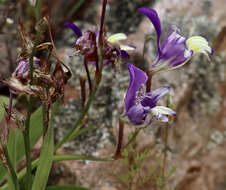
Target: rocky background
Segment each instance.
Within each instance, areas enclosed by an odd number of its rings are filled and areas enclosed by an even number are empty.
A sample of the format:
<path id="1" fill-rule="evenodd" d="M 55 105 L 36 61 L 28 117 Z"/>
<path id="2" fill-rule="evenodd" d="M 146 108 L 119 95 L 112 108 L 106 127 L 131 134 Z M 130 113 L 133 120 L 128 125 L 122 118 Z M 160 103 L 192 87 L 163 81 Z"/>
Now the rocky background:
<path id="1" fill-rule="evenodd" d="M 208 38 L 214 50 L 210 63 L 204 55 L 198 55 L 182 68 L 175 71 L 164 73 L 153 78 L 153 89 L 163 85 L 168 85 L 172 87 L 172 105 L 177 114 L 175 121 L 169 125 L 169 132 L 166 164 L 168 172 L 173 166 L 177 169 L 169 179 L 165 189 L 186 190 L 226 190 L 226 184 L 226 92 L 226 80 L 225 76 L 226 70 L 226 5 L 225 0 L 170 0 L 109 0 L 106 17 L 106 26 L 109 33 L 122 32 L 126 33 L 129 37 L 126 43 L 132 44 L 137 47 L 130 61 L 142 68 L 153 60 L 156 54 L 156 40 L 148 42 L 145 51 L 145 62 L 142 57 L 145 36 L 150 35 L 156 36 L 150 21 L 138 14 L 137 9 L 142 6 L 155 8 L 158 12 L 162 23 L 163 31 L 167 31 L 169 26 L 174 25 L 180 28 L 182 36 L 201 35 Z M 95 128 L 75 140 L 65 144 L 59 152 L 88 154 L 98 156 L 108 157 L 113 155 L 117 144 L 118 118 L 123 112 L 123 98 L 129 83 L 129 77 L 127 69 L 122 65 L 119 72 L 114 73 L 111 67 L 105 68 L 103 80 L 93 105 L 89 112 L 86 126 L 91 126 Z M 124 167 L 119 160 L 109 163 L 68 161 L 55 164 L 48 184 L 73 184 L 89 187 L 93 190 L 114 190 L 127 189 L 113 174 L 126 172 Z M 79 80 L 79 75 L 84 72 L 82 65 L 82 57 L 69 57 L 73 52 L 74 35 L 68 28 L 60 27 L 56 32 L 55 41 L 60 54 L 67 64 L 71 66 L 74 75 L 66 89 L 65 102 L 55 119 L 56 142 L 60 140 L 74 124 L 81 108 Z M 165 128 L 158 123 L 156 125 L 141 132 L 138 137 L 136 147 L 137 152 L 141 151 L 146 147 L 150 147 L 150 151 L 155 152 L 155 157 L 147 158 L 143 173 L 149 174 L 148 167 L 155 159 L 162 159 L 162 153 L 164 149 L 164 140 Z M 74 21 L 84 30 L 95 27 L 99 22 L 101 6 L 101 1 L 85 1 L 75 15 L 68 16 L 69 20 Z M 9 44 L 6 40 L 11 40 L 14 33 L 0 36 L 1 64 L 5 66 L 0 68 L 0 79 L 4 78 L 10 74 L 15 66 L 16 53 L 13 48 L 17 46 L 16 40 Z M 65 17 L 53 16 L 59 14 L 65 15 L 68 11 L 66 8 L 61 10 L 62 2 L 57 0 L 52 12 L 53 22 L 55 27 L 63 24 Z M 142 187 L 134 185 L 133 189 L 145 190 L 156 189 L 156 185 L 151 177 Z M 129 133 L 135 129 L 131 126 L 126 126 L 125 133 L 125 142 Z M 65 6 L 70 7 L 74 2 L 68 1 Z M 7 94 L 6 90 L 2 88 L 1 93 Z M 59 9 L 63 13 L 58 13 Z M 160 103 L 165 104 L 165 100 Z"/>

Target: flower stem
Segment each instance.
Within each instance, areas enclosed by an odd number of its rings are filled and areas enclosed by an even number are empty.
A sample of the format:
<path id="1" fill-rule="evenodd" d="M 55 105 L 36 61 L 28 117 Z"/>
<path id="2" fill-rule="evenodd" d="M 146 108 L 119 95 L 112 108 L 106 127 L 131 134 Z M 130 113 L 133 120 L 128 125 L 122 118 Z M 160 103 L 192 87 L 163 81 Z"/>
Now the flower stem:
<path id="1" fill-rule="evenodd" d="M 8 121 L 10 121 L 12 109 L 13 101 L 13 92 L 12 94 L 11 90 L 9 90 L 10 92 L 9 104 L 8 117 Z"/>
<path id="2" fill-rule="evenodd" d="M 164 140 L 164 147 L 165 145 L 163 155 L 163 160 L 162 175 L 162 179 L 165 179 L 165 175 L 166 161 L 167 154 L 168 140 L 168 123 L 166 123 L 165 133 Z"/>
<path id="3" fill-rule="evenodd" d="M 61 147 L 64 143 L 74 138 L 78 132 L 79 130 L 79 126 L 82 121 L 86 115 L 90 107 L 92 102 L 93 102 L 95 95 L 99 86 L 99 83 L 101 82 L 97 82 L 94 87 L 86 104 L 83 110 L 75 124 L 72 130 L 57 144 L 55 148 L 55 151 Z"/>
<path id="4" fill-rule="evenodd" d="M 82 112 L 79 117 L 79 118 L 76 122 L 72 130 L 56 145 L 55 150 L 55 151 L 59 148 L 66 142 L 74 138 L 78 132 L 80 128 L 79 127 L 80 124 L 86 115 L 94 99 L 96 93 L 100 84 L 102 76 L 102 67 L 101 67 L 100 74 L 97 79 L 96 78 L 95 84 L 88 100 Z M 101 65 L 103 64 L 103 52 L 100 50 L 99 58 L 100 64 Z"/>
<path id="5" fill-rule="evenodd" d="M 90 93 L 92 90 L 92 84 L 89 70 L 88 66 L 87 59 L 88 58 L 84 57 L 84 65 L 86 72 L 89 86 Z"/>
<path id="6" fill-rule="evenodd" d="M 82 160 L 99 161 L 113 161 L 113 159 L 111 158 L 105 157 L 101 158 L 93 156 L 87 155 L 68 154 L 60 154 L 58 155 L 54 155 L 53 162 L 56 162 L 68 160 Z M 26 168 L 23 168 L 18 174 L 18 179 L 21 180 L 26 174 Z M 39 158 L 38 158 L 32 162 L 32 169 L 34 169 L 38 166 Z M 8 190 L 9 184 L 7 183 L 1 187 L 1 190 Z"/>
<path id="7" fill-rule="evenodd" d="M 124 129 L 124 125 L 123 121 L 119 118 L 119 128 L 118 143 L 117 147 L 114 157 L 114 159 L 119 159 L 121 156 L 121 151 L 123 139 Z"/>
<path id="8" fill-rule="evenodd" d="M 19 184 L 16 172 L 14 169 L 12 162 L 9 156 L 8 150 L 6 145 L 4 145 L 2 146 L 4 154 L 6 158 L 7 163 L 11 177 L 15 187 L 15 190 L 19 190 Z"/>
<path id="9" fill-rule="evenodd" d="M 131 138 L 123 148 L 126 148 L 127 147 L 135 140 L 139 133 L 142 128 L 138 128 L 140 129 L 135 129 L 135 131 L 132 137 Z"/>
<path id="10" fill-rule="evenodd" d="M 32 185 L 32 171 L 30 153 L 31 146 L 30 143 L 30 120 L 32 112 L 33 99 L 30 95 L 28 105 L 27 117 L 25 123 L 25 129 L 23 133 L 25 149 L 26 161 L 27 173 L 27 177 L 26 186 L 27 190 L 30 190 Z M 37 33 L 36 36 L 36 40 L 34 46 L 33 46 L 31 54 L 29 58 L 30 70 L 30 85 L 34 84 L 33 83 L 33 60 L 35 53 L 36 47 L 38 44 L 39 38 L 41 34 L 39 33 Z"/>
<path id="11" fill-rule="evenodd" d="M 86 88 L 85 90 L 86 84 L 86 80 L 82 77 L 80 77 L 80 82 L 81 92 L 82 104 L 82 108 L 86 107 L 85 106 L 86 98 Z"/>
<path id="12" fill-rule="evenodd" d="M 103 41 L 102 37 L 103 29 L 104 17 L 106 8 L 107 0 L 103 0 L 103 7 L 101 21 L 99 37 L 98 52 L 98 60 L 100 64 L 100 69 L 98 74 L 96 78 L 94 86 L 87 102 L 83 110 L 75 124 L 72 130 L 56 145 L 55 150 L 55 151 L 58 149 L 66 142 L 73 139 L 73 138 L 77 136 L 77 134 L 79 131 L 79 126 L 88 112 L 89 109 L 93 101 L 100 84 L 102 78 L 103 62 Z"/>
<path id="13" fill-rule="evenodd" d="M 29 97 L 28 111 L 27 116 L 25 123 L 25 129 L 23 133 L 25 149 L 26 160 L 27 174 L 27 178 L 26 182 L 27 184 L 26 183 L 27 187 L 26 185 L 27 190 L 29 190 L 31 189 L 32 181 L 32 169 L 31 165 L 30 150 L 31 149 L 30 144 L 29 131 L 30 133 L 30 120 L 32 111 L 33 97 Z"/>
<path id="14" fill-rule="evenodd" d="M 147 71 L 148 81 L 147 79 L 146 86 L 146 93 L 150 92 L 151 90 L 152 74 L 151 71 Z"/>

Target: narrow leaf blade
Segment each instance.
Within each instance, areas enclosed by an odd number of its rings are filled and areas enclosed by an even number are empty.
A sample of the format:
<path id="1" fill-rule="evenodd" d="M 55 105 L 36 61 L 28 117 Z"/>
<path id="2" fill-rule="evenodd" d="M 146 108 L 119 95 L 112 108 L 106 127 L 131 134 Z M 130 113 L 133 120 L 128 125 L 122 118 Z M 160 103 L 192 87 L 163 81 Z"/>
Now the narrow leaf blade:
<path id="1" fill-rule="evenodd" d="M 44 138 L 44 143 L 41 151 L 37 169 L 32 188 L 32 190 L 44 190 L 46 186 L 51 168 L 52 167 L 54 148 L 54 143 L 53 126 L 51 125 L 49 125 L 46 135 Z"/>

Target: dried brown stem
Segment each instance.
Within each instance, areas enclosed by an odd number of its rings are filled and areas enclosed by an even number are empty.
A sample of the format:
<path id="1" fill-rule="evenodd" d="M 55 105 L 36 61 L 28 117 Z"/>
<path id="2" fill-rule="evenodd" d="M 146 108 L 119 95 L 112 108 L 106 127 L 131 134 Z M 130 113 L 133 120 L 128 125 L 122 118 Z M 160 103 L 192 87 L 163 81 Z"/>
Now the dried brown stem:
<path id="1" fill-rule="evenodd" d="M 116 151 L 114 157 L 114 159 L 118 159 L 121 158 L 121 151 L 123 139 L 124 129 L 124 124 L 122 120 L 120 118 L 119 121 L 119 130 L 118 139 L 118 143 Z"/>

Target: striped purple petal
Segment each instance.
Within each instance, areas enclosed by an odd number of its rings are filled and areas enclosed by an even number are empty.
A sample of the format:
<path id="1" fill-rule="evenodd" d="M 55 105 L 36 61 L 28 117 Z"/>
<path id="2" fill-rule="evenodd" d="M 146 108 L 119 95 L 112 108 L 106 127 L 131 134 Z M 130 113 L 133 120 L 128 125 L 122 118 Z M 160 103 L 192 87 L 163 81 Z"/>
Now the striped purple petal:
<path id="1" fill-rule="evenodd" d="M 157 35 L 157 39 L 158 51 L 161 52 L 161 46 L 160 41 L 161 33 L 162 33 L 160 20 L 157 13 L 154 9 L 142 7 L 143 8 L 139 8 L 138 11 L 148 17 L 149 19 L 152 23 L 156 31 Z"/>
<path id="2" fill-rule="evenodd" d="M 82 33 L 79 27 L 78 27 L 74 24 L 70 22 L 65 22 L 64 25 L 70 28 L 74 31 L 78 38 L 82 36 Z"/>
<path id="3" fill-rule="evenodd" d="M 193 52 L 188 50 L 186 46 L 186 38 L 185 38 L 178 34 L 179 30 L 177 27 L 173 26 L 172 25 L 169 29 L 163 42 L 161 52 L 158 52 L 158 54 L 157 58 L 152 66 L 152 68 L 156 68 L 156 67 L 160 66 L 161 69 L 169 69 L 183 64 L 189 59 L 190 59 L 193 53 Z M 164 68 L 161 68 L 161 64 L 162 65 L 165 64 Z"/>
<path id="4" fill-rule="evenodd" d="M 126 112 L 135 104 L 136 94 L 137 92 L 140 88 L 146 82 L 148 77 L 147 76 L 145 72 L 139 69 L 131 64 L 127 63 L 127 66 L 129 70 L 130 76 L 130 82 L 129 87 L 126 94 L 125 101 L 124 99 L 125 103 Z"/>
<path id="5" fill-rule="evenodd" d="M 143 123 L 147 114 L 146 113 L 144 107 L 140 104 L 136 104 L 134 105 L 128 110 L 127 115 L 130 121 L 135 125 L 139 125 Z"/>
<path id="6" fill-rule="evenodd" d="M 170 87 L 160 87 L 160 88 L 150 91 L 152 92 L 147 93 L 145 97 L 141 102 L 142 106 L 146 107 L 150 107 L 151 108 L 155 107 L 157 103 L 159 100 L 160 99 L 164 96 L 169 93 L 170 89 Z"/>

